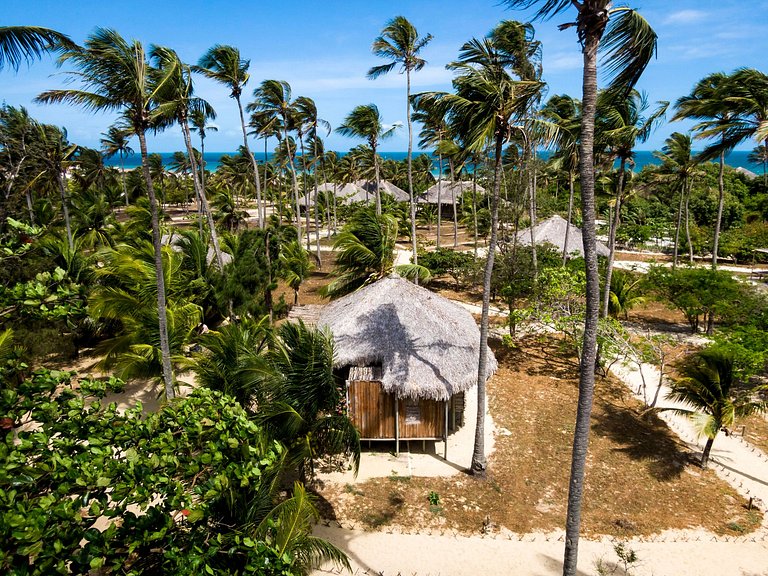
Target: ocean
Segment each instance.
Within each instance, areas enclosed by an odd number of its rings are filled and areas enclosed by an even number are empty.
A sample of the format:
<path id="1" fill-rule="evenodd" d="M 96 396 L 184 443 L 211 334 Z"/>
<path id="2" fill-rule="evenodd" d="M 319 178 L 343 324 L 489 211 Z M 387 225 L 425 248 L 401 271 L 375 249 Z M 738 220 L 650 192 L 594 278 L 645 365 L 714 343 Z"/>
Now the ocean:
<path id="1" fill-rule="evenodd" d="M 735 168 L 740 167 L 745 168 L 759 175 L 763 174 L 763 164 L 753 164 L 748 161 L 749 151 L 735 151 L 726 157 L 726 163 Z M 640 171 L 645 165 L 652 164 L 657 165 L 661 162 L 654 157 L 652 151 L 636 151 L 634 171 Z M 232 152 L 206 152 L 205 159 L 207 169 L 214 171 L 219 167 L 221 156 L 236 154 Z M 382 158 L 400 161 L 406 159 L 408 152 L 380 152 Z M 123 160 L 125 168 L 129 170 L 140 166 L 140 157 L 137 153 Z M 173 162 L 173 153 L 160 153 L 166 166 Z M 106 161 L 107 165 L 119 167 L 120 163 L 116 156 Z M 263 152 L 255 155 L 258 161 L 263 161 L 264 156 Z M 540 154 L 546 158 L 548 152 L 544 151 Z M 437 169 L 437 162 L 435 158 L 434 173 Z M 343 156 L 347 152 L 338 152 L 339 156 Z M 414 156 L 421 153 L 422 152 L 414 152 Z M 272 158 L 271 152 L 267 157 Z"/>

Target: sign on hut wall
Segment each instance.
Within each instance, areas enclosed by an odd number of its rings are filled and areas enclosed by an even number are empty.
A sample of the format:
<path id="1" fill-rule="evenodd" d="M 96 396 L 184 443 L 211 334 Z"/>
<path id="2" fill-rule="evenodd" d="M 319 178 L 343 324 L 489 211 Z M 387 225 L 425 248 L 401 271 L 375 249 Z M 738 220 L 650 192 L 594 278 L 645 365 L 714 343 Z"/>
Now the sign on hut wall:
<path id="1" fill-rule="evenodd" d="M 421 423 L 421 414 L 419 401 L 414 399 L 408 399 L 404 401 L 405 415 L 405 425 L 415 425 Z"/>

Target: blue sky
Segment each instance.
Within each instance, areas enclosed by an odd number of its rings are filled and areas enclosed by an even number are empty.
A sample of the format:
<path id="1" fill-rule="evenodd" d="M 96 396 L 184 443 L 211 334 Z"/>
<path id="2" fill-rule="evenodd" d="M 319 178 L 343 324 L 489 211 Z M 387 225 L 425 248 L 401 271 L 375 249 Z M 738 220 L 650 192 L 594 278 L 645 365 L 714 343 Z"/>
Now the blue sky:
<path id="1" fill-rule="evenodd" d="M 251 80 L 246 88 L 245 101 L 263 79 L 287 80 L 292 86 L 294 96 L 305 95 L 315 99 L 320 115 L 336 127 L 356 105 L 375 102 L 387 124 L 405 120 L 405 77 L 393 72 L 374 81 L 365 79 L 367 68 L 384 62 L 371 55 L 370 44 L 390 18 L 401 14 L 413 22 L 421 34 L 430 33 L 435 37 L 422 53 L 429 64 L 413 77 L 414 90 L 450 90 L 451 73 L 443 66 L 455 58 L 461 44 L 472 37 L 481 37 L 502 19 L 528 20 L 529 13 L 508 10 L 496 0 L 328 1 L 294 0 L 290 2 L 240 1 L 135 1 L 124 3 L 87 0 L 62 1 L 18 0 L 4 6 L 0 25 L 37 25 L 55 28 L 80 43 L 98 26 L 115 28 L 126 38 L 173 47 L 186 62 L 194 63 L 214 43 L 235 45 L 250 62 Z M 675 100 L 688 92 L 699 79 L 713 71 L 730 72 L 737 67 L 754 67 L 766 71 L 765 55 L 768 51 L 768 0 L 748 2 L 741 0 L 635 0 L 628 5 L 640 10 L 659 34 L 658 58 L 652 62 L 638 86 L 652 100 Z M 0 72 L 0 99 L 8 104 L 25 106 L 36 119 L 66 127 L 71 141 L 94 148 L 112 120 L 111 116 L 87 114 L 67 105 L 36 105 L 31 99 L 42 90 L 63 86 L 63 76 L 48 57 L 16 72 L 7 69 Z M 544 75 L 549 95 L 565 93 L 581 97 L 581 56 L 574 29 L 559 32 L 556 25 L 568 21 L 569 12 L 550 21 L 535 23 L 538 39 L 543 42 Z M 236 106 L 224 88 L 200 77 L 196 83 L 196 92 L 211 103 L 217 111 L 219 132 L 207 137 L 207 151 L 234 151 L 241 140 Z M 173 129 L 150 139 L 151 151 L 168 152 L 184 148 L 179 130 Z M 674 123 L 661 126 L 642 149 L 658 149 L 671 132 L 688 130 L 689 124 Z M 403 151 L 408 147 L 405 128 L 381 146 L 382 151 Z M 361 142 L 332 134 L 326 139 L 328 149 L 345 150 Z M 740 148 L 749 150 L 756 145 L 751 141 Z"/>

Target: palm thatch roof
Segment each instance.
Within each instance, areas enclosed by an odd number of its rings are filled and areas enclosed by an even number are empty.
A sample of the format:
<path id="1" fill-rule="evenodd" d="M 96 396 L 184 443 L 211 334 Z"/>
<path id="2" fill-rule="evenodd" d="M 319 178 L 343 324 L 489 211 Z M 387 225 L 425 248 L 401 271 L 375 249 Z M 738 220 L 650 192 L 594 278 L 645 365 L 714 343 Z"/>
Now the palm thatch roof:
<path id="1" fill-rule="evenodd" d="M 438 192 L 440 192 L 440 203 L 444 204 L 453 205 L 454 197 L 457 203 L 464 192 L 471 191 L 475 188 L 478 193 L 485 193 L 485 189 L 481 186 L 470 181 L 457 181 L 453 182 L 444 179 L 439 181 L 424 192 L 419 199 L 419 203 L 438 204 Z"/>
<path id="2" fill-rule="evenodd" d="M 566 228 L 568 225 L 567 221 L 558 215 L 554 215 L 548 219 L 541 222 L 533 227 L 534 240 L 537 244 L 546 243 L 554 245 L 559 251 L 563 250 L 565 240 Z M 584 256 L 582 233 L 581 229 L 571 223 L 568 235 L 567 255 L 576 253 L 580 256 Z M 521 244 L 530 245 L 531 241 L 531 228 L 527 228 L 517 233 L 517 239 Z M 598 255 L 607 257 L 609 254 L 609 250 L 602 242 L 597 242 L 597 251 Z"/>
<path id="3" fill-rule="evenodd" d="M 381 180 L 379 183 L 379 188 L 381 192 L 386 193 L 394 197 L 397 202 L 409 201 L 409 194 L 405 191 L 387 180 Z M 370 197 L 375 199 L 375 195 L 376 185 L 375 181 L 367 180 L 359 180 L 354 183 L 369 192 Z"/>
<path id="4" fill-rule="evenodd" d="M 758 174 L 746 168 L 742 167 L 736 167 L 735 170 L 737 172 L 744 175 L 747 178 L 751 180 L 758 178 Z"/>
<path id="5" fill-rule="evenodd" d="M 328 182 L 317 186 L 318 194 L 325 192 L 335 193 L 338 200 L 344 204 L 350 204 L 354 202 L 366 201 L 366 197 L 374 198 L 373 194 L 366 191 L 355 183 L 336 184 Z M 299 204 L 301 207 L 314 206 L 314 191 L 312 190 L 299 198 Z"/>
<path id="6" fill-rule="evenodd" d="M 333 334 L 336 350 L 335 367 L 370 367 L 381 366 L 381 381 L 384 391 L 396 394 L 401 397 L 447 400 L 454 394 L 469 389 L 476 384 L 479 353 L 480 333 L 472 315 L 465 309 L 443 297 L 393 274 L 328 304 L 320 313 L 317 326 L 329 328 Z M 486 378 L 491 376 L 497 368 L 496 359 L 489 348 Z"/>

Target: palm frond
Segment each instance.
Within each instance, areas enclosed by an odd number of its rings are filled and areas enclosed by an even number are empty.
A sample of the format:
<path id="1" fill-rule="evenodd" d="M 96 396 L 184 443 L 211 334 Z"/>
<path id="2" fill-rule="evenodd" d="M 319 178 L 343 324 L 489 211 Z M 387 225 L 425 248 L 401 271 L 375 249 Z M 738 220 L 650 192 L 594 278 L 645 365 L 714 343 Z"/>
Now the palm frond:
<path id="1" fill-rule="evenodd" d="M 603 53 L 602 61 L 606 68 L 610 77 L 610 89 L 622 91 L 631 90 L 637 83 L 651 59 L 656 56 L 657 44 L 657 35 L 650 25 L 637 11 L 626 8 L 620 8 L 612 13 L 616 15 L 611 19 L 600 46 Z"/>

